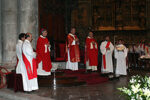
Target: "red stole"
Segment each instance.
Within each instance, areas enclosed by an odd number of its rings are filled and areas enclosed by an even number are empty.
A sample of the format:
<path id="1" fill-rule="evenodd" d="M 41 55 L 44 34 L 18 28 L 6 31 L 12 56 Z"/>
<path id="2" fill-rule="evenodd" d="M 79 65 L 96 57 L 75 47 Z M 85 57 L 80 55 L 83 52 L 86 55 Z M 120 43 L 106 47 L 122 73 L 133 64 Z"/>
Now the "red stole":
<path id="1" fill-rule="evenodd" d="M 149 55 L 149 49 L 150 48 L 146 47 L 147 52 Z"/>
<path id="2" fill-rule="evenodd" d="M 66 54 L 68 55 L 67 52 L 69 47 L 70 57 L 70 61 L 73 62 L 80 62 L 80 58 L 79 45 L 78 44 L 72 45 L 71 46 L 72 43 L 77 37 L 75 34 L 74 37 L 69 34 L 67 37 L 66 48 Z M 67 56 L 66 60 L 68 60 L 68 56 Z"/>
<path id="3" fill-rule="evenodd" d="M 103 58 L 103 64 L 105 70 L 106 68 L 106 58 L 104 53 Z M 109 47 L 110 43 L 110 41 L 108 41 L 105 48 L 107 49 Z"/>
<path id="4" fill-rule="evenodd" d="M 141 43 L 140 46 L 141 49 L 143 44 L 143 46 L 143 50 L 145 50 L 145 45 L 144 44 Z"/>
<path id="5" fill-rule="evenodd" d="M 22 53 L 23 61 L 25 65 L 27 73 L 28 79 L 30 80 L 34 78 L 37 78 L 37 74 L 36 61 L 33 57 L 33 61 L 32 59 L 33 72 L 32 70 L 30 62 L 28 60 L 24 54 L 25 53 Z"/>

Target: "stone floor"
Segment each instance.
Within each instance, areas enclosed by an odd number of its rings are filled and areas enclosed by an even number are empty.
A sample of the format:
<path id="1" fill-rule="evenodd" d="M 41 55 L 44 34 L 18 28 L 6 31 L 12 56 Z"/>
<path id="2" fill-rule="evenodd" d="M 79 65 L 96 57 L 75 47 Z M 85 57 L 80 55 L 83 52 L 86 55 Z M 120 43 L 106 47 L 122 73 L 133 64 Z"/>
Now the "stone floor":
<path id="1" fill-rule="evenodd" d="M 48 98 L 52 98 L 56 100 L 125 100 L 123 96 L 121 96 L 119 91 L 116 89 L 119 87 L 125 86 L 127 83 L 127 77 L 124 77 L 120 78 L 120 80 L 115 80 L 100 84 L 96 85 L 88 85 L 73 87 L 67 87 L 51 88 L 40 88 L 40 89 L 37 93 L 37 95 Z"/>
<path id="2" fill-rule="evenodd" d="M 121 77 L 118 81 L 117 79 L 113 80 L 103 83 L 95 85 L 84 85 L 80 86 L 66 87 L 40 87 L 40 89 L 39 90 L 29 94 L 25 93 L 23 93 L 19 92 L 15 93 L 11 90 L 4 88 L 5 89 L 0 89 L 0 100 L 125 100 L 124 95 L 123 97 L 117 89 L 117 88 L 122 87 L 127 85 L 129 77 L 132 75 L 140 74 L 144 75 L 148 73 L 149 72 L 137 71 L 133 71 L 126 77 Z"/>
<path id="3" fill-rule="evenodd" d="M 29 94 L 25 93 L 23 93 L 19 92 L 15 93 L 11 90 L 5 88 L 0 90 L 0 98 L 3 100 L 36 100 L 52 100 L 50 99 L 59 100 L 125 100 L 123 96 L 120 96 L 120 92 L 116 89 L 119 87 L 125 86 L 127 83 L 127 77 L 121 77 L 120 80 L 115 80 L 100 84 L 96 85 L 85 85 L 81 86 L 67 87 L 55 87 L 51 88 L 45 87 L 39 87 L 41 88 L 37 91 Z M 13 96 L 12 99 L 11 98 L 11 96 Z M 9 96 L 4 96 L 7 95 Z"/>

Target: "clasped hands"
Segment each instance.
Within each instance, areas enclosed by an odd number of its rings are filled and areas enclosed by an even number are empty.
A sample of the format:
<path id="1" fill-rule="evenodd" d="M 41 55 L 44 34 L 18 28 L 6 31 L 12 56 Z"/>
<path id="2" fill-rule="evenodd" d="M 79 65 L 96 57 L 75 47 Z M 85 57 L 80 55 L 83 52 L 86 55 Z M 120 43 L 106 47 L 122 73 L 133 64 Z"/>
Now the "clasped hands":
<path id="1" fill-rule="evenodd" d="M 92 43 L 94 46 L 96 44 L 93 40 Z"/>
<path id="2" fill-rule="evenodd" d="M 77 37 L 75 40 L 76 44 L 79 44 L 79 39 Z"/>
<path id="3" fill-rule="evenodd" d="M 49 41 L 46 45 L 49 47 L 50 46 L 50 42 Z"/>
<path id="4" fill-rule="evenodd" d="M 110 47 L 109 47 L 107 48 L 106 49 L 106 50 L 110 50 Z"/>

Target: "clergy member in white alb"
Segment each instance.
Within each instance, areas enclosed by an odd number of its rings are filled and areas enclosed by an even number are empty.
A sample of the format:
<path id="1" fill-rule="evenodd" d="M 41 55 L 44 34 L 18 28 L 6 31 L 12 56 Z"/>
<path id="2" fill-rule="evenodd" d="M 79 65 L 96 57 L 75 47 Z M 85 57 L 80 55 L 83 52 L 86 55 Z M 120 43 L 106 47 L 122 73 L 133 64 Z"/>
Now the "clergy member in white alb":
<path id="1" fill-rule="evenodd" d="M 23 64 L 24 68 L 24 72 L 22 73 L 23 79 L 23 85 L 24 91 L 25 91 L 29 92 L 33 90 L 37 90 L 38 89 L 37 74 L 36 62 L 34 58 L 36 57 L 36 53 L 34 52 L 32 47 L 31 45 L 32 37 L 31 33 L 26 33 L 26 37 L 24 38 L 26 38 L 23 44 L 22 49 Z"/>
<path id="2" fill-rule="evenodd" d="M 102 42 L 100 46 L 100 48 L 102 55 L 102 65 L 101 72 L 104 73 L 113 73 L 113 67 L 112 56 L 114 48 L 113 44 L 110 42 L 110 40 L 109 36 L 106 36 L 105 39 L 106 40 Z"/>
<path id="3" fill-rule="evenodd" d="M 22 66 L 22 45 L 25 39 L 25 33 L 21 33 L 20 35 L 19 33 L 19 39 L 16 45 L 16 50 L 17 60 L 16 73 L 19 74 L 20 73 L 21 74 L 23 70 L 21 69 L 23 69 Z"/>
<path id="4" fill-rule="evenodd" d="M 121 75 L 127 75 L 127 71 L 125 70 L 127 70 L 126 59 L 128 51 L 126 47 L 123 45 L 122 40 L 119 40 L 119 44 L 116 46 L 115 51 L 115 57 L 117 61 L 116 64 L 116 72 L 115 70 L 116 77 L 119 77 Z"/>
<path id="5" fill-rule="evenodd" d="M 140 51 L 140 55 L 145 55 L 145 40 L 143 40 L 139 45 L 138 47 Z"/>

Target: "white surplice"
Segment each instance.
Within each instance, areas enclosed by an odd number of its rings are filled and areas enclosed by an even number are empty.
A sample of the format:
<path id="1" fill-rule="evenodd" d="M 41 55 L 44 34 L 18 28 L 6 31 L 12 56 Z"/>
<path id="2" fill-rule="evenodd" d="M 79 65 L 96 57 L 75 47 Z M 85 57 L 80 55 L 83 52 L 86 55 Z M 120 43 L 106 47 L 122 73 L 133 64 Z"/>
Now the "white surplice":
<path id="1" fill-rule="evenodd" d="M 89 61 L 90 60 L 86 61 L 86 69 L 88 70 L 97 71 L 97 66 L 91 66 L 89 65 Z"/>
<path id="2" fill-rule="evenodd" d="M 38 89 L 38 85 L 37 78 L 34 78 L 30 80 L 29 81 L 26 69 L 24 62 L 23 61 L 24 71 L 22 72 L 23 80 L 23 85 L 24 91 L 28 91 L 37 90 Z M 31 69 L 33 73 L 33 69 L 32 62 L 33 58 L 37 57 L 36 56 L 36 54 L 37 53 L 33 52 L 33 49 L 30 42 L 31 41 L 25 40 L 22 47 L 22 51 L 30 63 L 31 65 Z"/>
<path id="3" fill-rule="evenodd" d="M 38 65 L 37 74 L 41 76 L 46 76 L 51 75 L 51 72 L 46 72 L 46 71 L 42 69 L 42 64 L 43 66 L 42 62 L 42 60 Z"/>
<path id="4" fill-rule="evenodd" d="M 105 55 L 106 61 L 106 70 L 104 67 L 103 62 L 103 58 L 102 61 L 102 65 L 101 72 L 104 73 L 108 73 L 113 72 L 113 67 L 112 56 L 114 48 L 113 44 L 111 42 L 109 46 L 110 50 L 106 50 L 106 46 L 108 42 L 107 41 L 103 41 L 100 46 L 100 48 L 102 55 Z"/>
<path id="5" fill-rule="evenodd" d="M 117 61 L 116 68 L 116 73 L 115 71 L 116 75 L 127 75 L 127 71 L 125 70 L 127 70 L 126 59 L 128 51 L 126 47 L 125 48 L 123 51 L 119 51 L 115 49 L 115 57 Z M 123 46 L 121 45 L 116 45 L 119 46 Z"/>
<path id="6" fill-rule="evenodd" d="M 17 74 L 21 74 L 23 70 L 22 66 L 23 68 L 22 63 L 22 47 L 23 41 L 22 40 L 18 40 L 16 47 L 16 54 L 18 59 L 18 63 L 16 68 L 16 72 Z"/>
<path id="7" fill-rule="evenodd" d="M 145 55 L 145 44 L 140 44 L 138 47 L 140 52 L 140 56 L 143 55 Z"/>
<path id="8" fill-rule="evenodd" d="M 71 62 L 70 60 L 70 56 L 69 47 L 67 51 L 68 55 L 68 60 L 66 64 L 66 69 L 74 70 L 78 70 L 78 62 Z M 74 37 L 74 39 L 71 45 L 75 45 L 75 39 L 74 35 L 70 34 L 70 35 Z"/>
<path id="9" fill-rule="evenodd" d="M 140 44 L 138 47 L 140 51 L 144 52 L 145 50 L 144 46 L 146 45 L 144 44 Z"/>
<path id="10" fill-rule="evenodd" d="M 42 60 L 38 65 L 37 74 L 42 76 L 46 76 L 51 75 L 51 72 L 47 72 L 44 70 L 43 70 L 42 66 L 43 68 L 42 64 L 43 66 L 42 62 Z M 44 48 L 45 46 L 45 51 L 43 52 L 47 53 L 45 52 L 50 52 L 50 47 L 50 46 L 45 45 Z M 42 35 L 39 36 L 42 38 L 46 38 L 47 37 L 43 37 Z M 47 51 L 47 47 L 48 49 L 49 51 Z"/>

